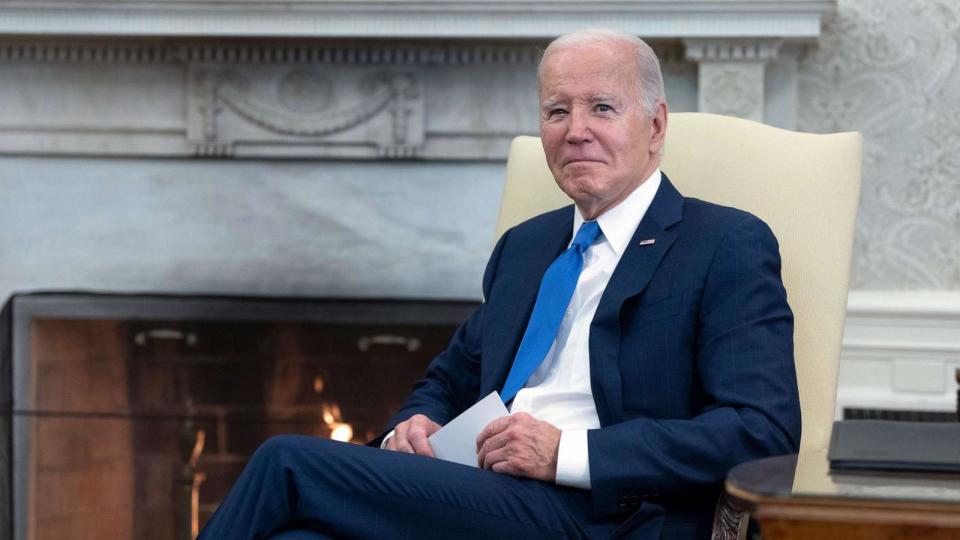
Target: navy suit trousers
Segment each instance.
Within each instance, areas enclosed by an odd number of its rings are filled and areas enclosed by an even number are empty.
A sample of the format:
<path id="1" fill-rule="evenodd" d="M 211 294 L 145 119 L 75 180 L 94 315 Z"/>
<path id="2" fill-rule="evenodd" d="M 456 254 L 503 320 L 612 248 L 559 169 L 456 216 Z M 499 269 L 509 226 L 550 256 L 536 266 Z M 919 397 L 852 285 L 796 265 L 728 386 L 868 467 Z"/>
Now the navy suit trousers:
<path id="1" fill-rule="evenodd" d="M 291 435 L 275 437 L 263 444 L 255 453 L 225 500 L 200 534 L 200 540 L 264 539 L 289 540 L 314 540 L 322 538 L 474 539 L 504 538 L 542 539 L 571 538 L 610 538 L 622 519 L 595 520 L 590 517 L 590 497 L 587 491 L 501 474 L 440 460 L 312 437 Z M 648 525 L 658 532 L 663 517 L 653 514 Z M 632 530 L 630 536 L 635 538 L 645 527 Z"/>

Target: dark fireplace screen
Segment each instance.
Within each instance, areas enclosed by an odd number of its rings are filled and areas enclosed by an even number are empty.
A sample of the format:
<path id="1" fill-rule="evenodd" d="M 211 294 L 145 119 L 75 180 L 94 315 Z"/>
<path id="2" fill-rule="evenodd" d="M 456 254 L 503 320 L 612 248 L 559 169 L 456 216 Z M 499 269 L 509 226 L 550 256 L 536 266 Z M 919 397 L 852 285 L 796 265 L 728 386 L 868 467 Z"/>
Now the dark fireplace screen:
<path id="1" fill-rule="evenodd" d="M 66 294 L 15 295 L 5 307 L 0 331 L 4 404 L 0 480 L 1 522 L 11 527 L 0 535 L 17 539 L 129 538 L 138 540 L 186 538 L 211 515 L 256 447 L 273 434 L 300 433 L 362 444 L 377 435 L 402 402 L 431 359 L 445 347 L 457 325 L 477 306 L 474 302 L 338 300 L 281 300 L 275 299 Z"/>

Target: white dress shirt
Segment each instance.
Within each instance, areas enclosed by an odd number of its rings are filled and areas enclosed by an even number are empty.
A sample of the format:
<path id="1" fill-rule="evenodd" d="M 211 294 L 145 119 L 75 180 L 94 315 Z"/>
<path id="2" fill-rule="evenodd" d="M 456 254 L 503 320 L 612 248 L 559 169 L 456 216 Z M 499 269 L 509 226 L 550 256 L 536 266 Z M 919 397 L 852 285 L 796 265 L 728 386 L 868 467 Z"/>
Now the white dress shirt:
<path id="1" fill-rule="evenodd" d="M 587 430 L 600 428 L 590 380 L 589 330 L 601 297 L 624 251 L 655 196 L 661 182 L 661 171 L 657 169 L 622 202 L 596 218 L 602 234 L 585 252 L 581 274 L 552 346 L 543 361 L 511 403 L 510 412 L 527 412 L 539 420 L 548 422 L 561 430 L 556 477 L 557 484 L 590 490 L 590 478 Z M 573 239 L 584 220 L 580 210 L 574 207 Z M 392 430 L 381 443 L 382 448 L 393 435 Z"/>
<path id="2" fill-rule="evenodd" d="M 589 330 L 601 297 L 620 259 L 652 201 L 661 183 L 661 173 L 659 168 L 622 202 L 606 211 L 597 218 L 602 234 L 585 253 L 581 274 L 553 344 L 542 363 L 515 397 L 510 408 L 511 413 L 524 411 L 561 429 L 556 480 L 558 484 L 589 489 L 590 481 L 587 430 L 600 428 L 590 380 Z M 579 209 L 574 207 L 573 237 L 584 221 Z"/>

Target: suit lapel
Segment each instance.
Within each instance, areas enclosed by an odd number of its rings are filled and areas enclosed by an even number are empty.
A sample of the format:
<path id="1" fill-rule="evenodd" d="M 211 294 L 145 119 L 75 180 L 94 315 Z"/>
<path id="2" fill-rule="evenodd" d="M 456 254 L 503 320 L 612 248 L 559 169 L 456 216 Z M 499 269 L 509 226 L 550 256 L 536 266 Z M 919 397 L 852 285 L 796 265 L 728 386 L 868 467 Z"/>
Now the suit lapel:
<path id="1" fill-rule="evenodd" d="M 620 373 L 618 365 L 620 336 L 619 313 L 624 302 L 643 291 L 677 238 L 677 234 L 667 229 L 682 219 L 683 198 L 663 174 L 660 187 L 619 262 L 602 296 L 591 325 L 590 342 L 591 384 L 599 417 L 603 426 L 617 421 L 622 404 Z"/>
<path id="2" fill-rule="evenodd" d="M 535 230 L 514 230 L 502 256 L 504 261 L 515 261 L 516 267 L 503 267 L 503 272 L 497 275 L 497 297 L 507 300 L 489 304 L 488 308 L 492 308 L 487 316 L 492 328 L 484 338 L 484 357 L 486 364 L 481 383 L 481 397 L 494 390 L 500 390 L 507 376 L 535 303 L 542 277 L 550 265 L 568 245 L 571 239 L 573 223 L 573 206 L 561 210 Z"/>

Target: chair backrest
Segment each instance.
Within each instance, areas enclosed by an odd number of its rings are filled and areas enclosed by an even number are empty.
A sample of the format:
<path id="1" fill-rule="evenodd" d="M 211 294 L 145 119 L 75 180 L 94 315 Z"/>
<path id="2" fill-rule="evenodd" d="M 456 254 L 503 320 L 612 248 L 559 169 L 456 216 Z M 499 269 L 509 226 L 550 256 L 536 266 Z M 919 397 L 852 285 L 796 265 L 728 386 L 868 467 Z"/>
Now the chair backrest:
<path id="1" fill-rule="evenodd" d="M 801 451 L 825 450 L 829 441 L 835 406 L 838 368 L 845 315 L 855 220 L 860 188 L 862 140 L 860 133 L 808 134 L 784 130 L 741 119 L 703 113 L 673 113 L 669 117 L 662 168 L 682 194 L 749 211 L 764 220 L 771 227 L 779 241 L 788 300 L 795 315 L 795 355 L 802 414 Z M 538 137 L 517 137 L 511 146 L 497 232 L 498 237 L 511 226 L 540 213 L 570 204 L 570 200 L 558 189 L 548 168 Z"/>

